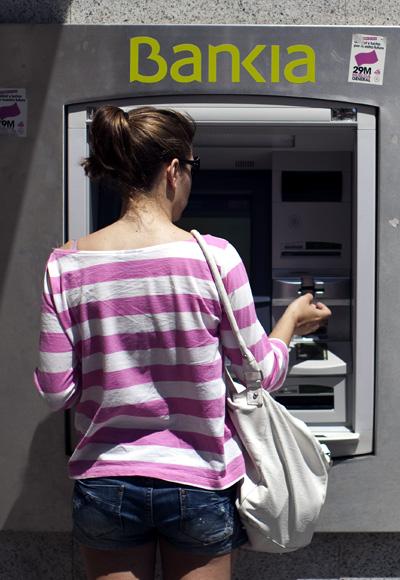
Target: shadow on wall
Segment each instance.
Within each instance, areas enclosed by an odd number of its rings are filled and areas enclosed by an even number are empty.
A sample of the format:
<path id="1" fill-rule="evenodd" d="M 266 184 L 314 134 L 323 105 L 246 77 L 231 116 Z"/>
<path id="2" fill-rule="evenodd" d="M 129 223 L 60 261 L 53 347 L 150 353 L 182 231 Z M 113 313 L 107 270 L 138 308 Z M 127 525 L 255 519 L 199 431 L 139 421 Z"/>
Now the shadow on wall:
<path id="1" fill-rule="evenodd" d="M 0 188 L 3 194 L 2 215 L 2 226 L 0 236 L 0 298 L 5 301 L 3 289 L 6 285 L 7 275 L 13 253 L 19 252 L 22 260 L 28 258 L 27 272 L 20 275 L 21 279 L 35 271 L 37 260 L 32 260 L 29 247 L 20 247 L 22 243 L 22 236 L 16 240 L 29 178 L 32 172 L 40 172 L 45 180 L 47 168 L 32 164 L 36 151 L 36 144 L 40 139 L 45 111 L 46 96 L 52 74 L 63 26 L 45 26 L 50 23 L 61 24 L 70 20 L 69 16 L 71 0 L 24 0 L 0 0 L 0 7 L 0 53 L 2 57 L 2 75 L 1 88 L 16 89 L 25 88 L 28 102 L 27 125 L 27 136 L 23 138 L 11 136 L 0 139 Z M 42 248 L 54 247 L 54 240 L 44 231 Z M 45 203 L 38 192 L 38 208 Z M 18 171 L 16 171 L 14 162 L 18 159 Z M 46 251 L 38 258 L 44 261 Z M 61 166 L 61 158 L 55 162 Z M 35 220 L 37 215 L 32 215 L 31 219 Z M 29 266 L 32 261 L 35 265 Z"/>
<path id="2" fill-rule="evenodd" d="M 31 443 L 26 470 L 22 478 L 23 483 L 21 492 L 11 509 L 3 526 L 3 530 L 48 531 L 67 531 L 71 529 L 71 501 L 73 482 L 68 478 L 67 469 L 68 459 L 65 454 L 64 445 L 64 429 L 62 412 L 50 415 L 38 425 Z"/>
<path id="3" fill-rule="evenodd" d="M 0 7 L 0 23 L 67 23 L 69 20 L 69 8 L 72 0 L 50 0 L 46 1 L 40 0 L 31 0 L 28 2 L 25 0 L 1 0 Z"/>

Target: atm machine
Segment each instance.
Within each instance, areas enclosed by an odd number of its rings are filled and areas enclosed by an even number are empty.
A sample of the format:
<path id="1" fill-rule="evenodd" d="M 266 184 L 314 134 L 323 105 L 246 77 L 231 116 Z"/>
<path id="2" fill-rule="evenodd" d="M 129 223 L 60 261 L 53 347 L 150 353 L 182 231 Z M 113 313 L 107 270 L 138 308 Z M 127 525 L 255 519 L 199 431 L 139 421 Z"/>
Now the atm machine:
<path id="1" fill-rule="evenodd" d="M 187 111 L 198 123 L 193 151 L 201 157 L 201 172 L 194 179 L 189 203 L 178 225 L 228 239 L 239 251 L 247 269 L 259 319 L 268 333 L 289 303 L 302 293 L 310 292 L 333 311 L 328 323 L 314 334 L 303 337 L 294 337 L 290 346 L 290 368 L 285 384 L 275 395 L 292 413 L 307 422 L 317 437 L 328 445 L 334 457 L 349 457 L 373 452 L 375 329 L 375 283 L 376 113 L 374 108 L 350 103 L 230 97 L 223 102 L 216 97 L 188 100 L 150 97 L 146 99 L 112 100 L 114 104 L 126 110 L 145 104 Z M 88 131 L 94 111 L 102 102 L 69 105 L 66 109 L 67 144 L 67 208 L 68 237 L 75 239 L 105 226 L 119 218 L 121 207 L 111 182 L 90 183 L 79 166 L 79 160 L 89 153 Z"/>

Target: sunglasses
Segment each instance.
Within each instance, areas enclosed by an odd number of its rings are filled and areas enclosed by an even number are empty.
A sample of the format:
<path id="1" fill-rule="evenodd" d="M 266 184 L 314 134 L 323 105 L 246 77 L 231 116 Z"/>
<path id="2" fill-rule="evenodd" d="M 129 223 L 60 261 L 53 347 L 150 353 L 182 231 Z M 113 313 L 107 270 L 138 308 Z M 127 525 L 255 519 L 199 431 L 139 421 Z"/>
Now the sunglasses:
<path id="1" fill-rule="evenodd" d="M 191 174 L 194 175 L 200 168 L 200 158 L 199 156 L 195 156 L 193 160 L 183 159 L 178 159 L 180 163 L 189 164 L 191 167 Z"/>

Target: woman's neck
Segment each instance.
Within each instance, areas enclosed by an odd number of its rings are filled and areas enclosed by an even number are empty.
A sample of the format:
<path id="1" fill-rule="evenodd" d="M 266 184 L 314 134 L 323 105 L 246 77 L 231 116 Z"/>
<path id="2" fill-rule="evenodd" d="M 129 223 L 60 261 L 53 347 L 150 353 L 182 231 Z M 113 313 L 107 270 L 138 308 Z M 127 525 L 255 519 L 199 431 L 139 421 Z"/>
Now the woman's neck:
<path id="1" fill-rule="evenodd" d="M 142 197 L 126 205 L 119 220 L 123 225 L 137 232 L 145 232 L 156 228 L 170 226 L 172 225 L 172 208 L 167 206 L 160 197 L 151 196 L 147 197 Z"/>

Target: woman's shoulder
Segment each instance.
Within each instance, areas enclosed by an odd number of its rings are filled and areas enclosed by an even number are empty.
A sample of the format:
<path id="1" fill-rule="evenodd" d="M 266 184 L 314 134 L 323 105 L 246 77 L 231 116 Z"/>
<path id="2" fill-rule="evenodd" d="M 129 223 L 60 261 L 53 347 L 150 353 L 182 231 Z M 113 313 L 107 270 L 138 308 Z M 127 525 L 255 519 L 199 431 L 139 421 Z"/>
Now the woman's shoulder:
<path id="1" fill-rule="evenodd" d="M 203 237 L 205 238 L 208 244 L 216 249 L 218 253 L 222 253 L 226 256 L 231 256 L 236 258 L 240 256 L 239 255 L 235 247 L 229 240 L 209 234 L 205 234 Z"/>
<path id="2" fill-rule="evenodd" d="M 63 250 L 67 250 L 74 249 L 75 240 L 69 240 L 69 241 L 64 244 L 65 245 L 58 247 L 60 248 L 54 248 L 56 249 Z"/>
<path id="3" fill-rule="evenodd" d="M 222 250 L 226 250 L 229 245 L 230 245 L 229 241 L 223 238 L 218 237 L 211 234 L 203 234 L 203 236 L 209 245 Z"/>
<path id="4" fill-rule="evenodd" d="M 241 257 L 236 249 L 229 240 L 209 234 L 202 235 L 203 236 L 215 257 L 217 264 L 221 269 L 221 271 L 225 274 L 238 266 L 242 266 L 243 262 Z"/>

